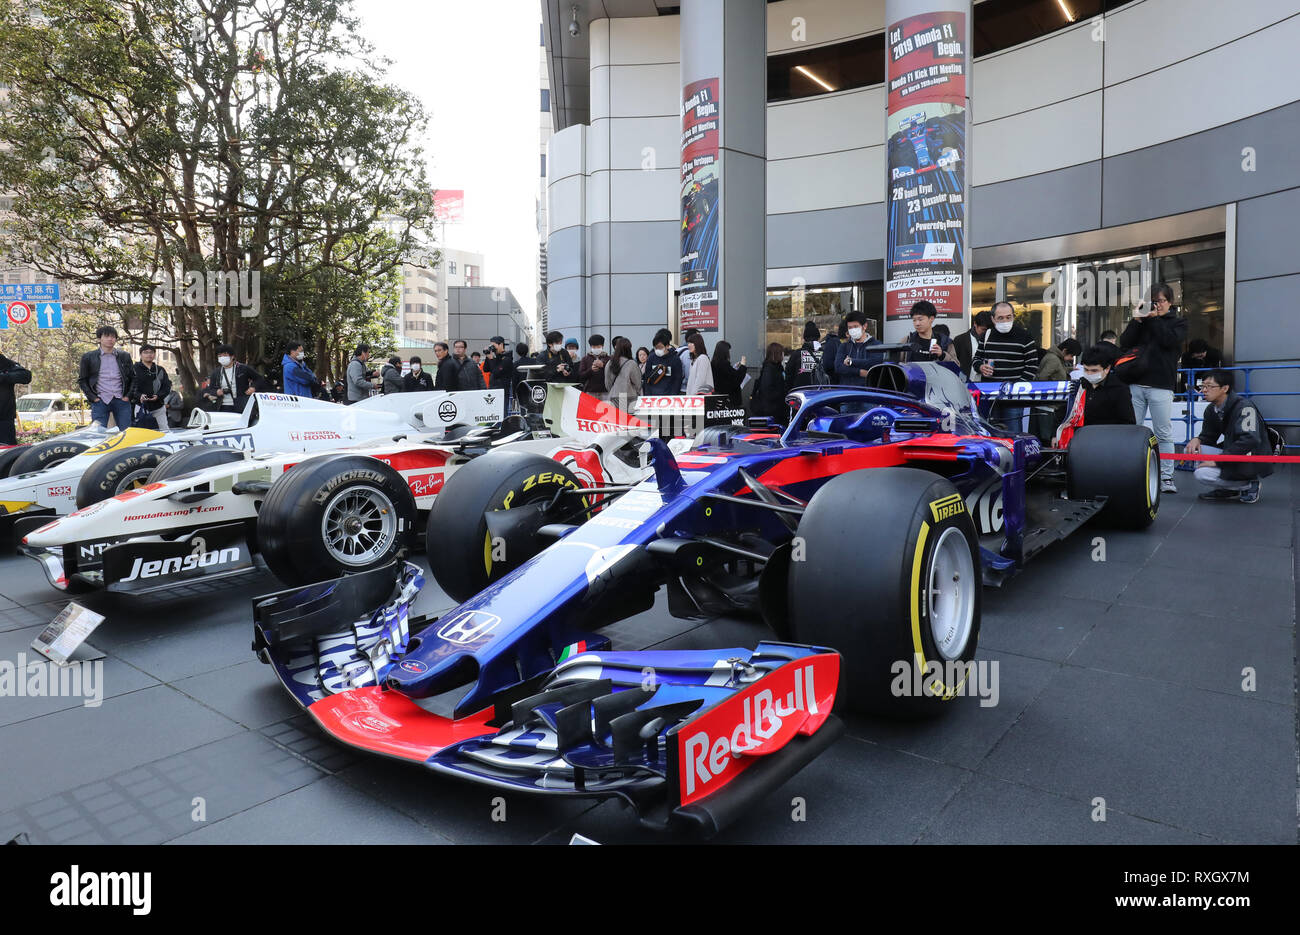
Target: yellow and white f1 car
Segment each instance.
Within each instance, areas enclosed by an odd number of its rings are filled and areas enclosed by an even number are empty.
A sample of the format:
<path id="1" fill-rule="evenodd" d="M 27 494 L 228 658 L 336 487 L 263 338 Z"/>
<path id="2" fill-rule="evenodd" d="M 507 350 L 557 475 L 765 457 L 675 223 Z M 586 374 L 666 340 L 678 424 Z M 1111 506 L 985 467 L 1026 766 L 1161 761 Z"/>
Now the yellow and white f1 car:
<path id="1" fill-rule="evenodd" d="M 196 445 L 227 452 L 303 452 L 335 450 L 370 441 L 419 432 L 440 437 L 449 427 L 498 423 L 504 414 L 503 393 L 489 390 L 448 393 L 443 391 L 376 396 L 349 406 L 285 394 L 256 394 L 243 413 L 194 412 L 188 428 L 167 433 L 140 428 L 109 432 L 96 426 L 30 446 L 13 457 L 6 476 L 0 478 L 0 541 L 16 540 L 52 518 L 144 485 L 165 458 Z"/>
<path id="2" fill-rule="evenodd" d="M 504 449 L 531 456 L 541 468 L 519 482 L 511 507 L 582 487 L 610 493 L 638 483 L 651 472 L 640 450 L 647 425 L 571 387 L 553 397 L 550 418 L 511 417 L 492 426 L 458 428 L 436 436 L 411 433 L 333 452 L 268 454 L 197 444 L 162 461 L 143 485 L 92 504 L 27 533 L 20 550 L 40 562 L 52 586 L 69 591 L 100 589 L 135 593 L 236 574 L 262 564 L 288 585 L 304 584 L 377 568 L 419 544 L 428 512 L 447 478 L 461 465 Z M 672 444 L 684 450 L 692 443 L 684 438 Z M 435 529 L 428 539 L 434 549 L 439 538 Z"/>

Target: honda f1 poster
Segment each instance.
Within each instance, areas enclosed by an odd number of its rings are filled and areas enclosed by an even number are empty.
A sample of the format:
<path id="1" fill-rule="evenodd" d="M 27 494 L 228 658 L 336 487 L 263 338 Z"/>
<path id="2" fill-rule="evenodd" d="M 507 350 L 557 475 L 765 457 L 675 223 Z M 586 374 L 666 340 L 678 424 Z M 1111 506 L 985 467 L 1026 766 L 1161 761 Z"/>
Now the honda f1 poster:
<path id="1" fill-rule="evenodd" d="M 683 90 L 681 152 L 681 244 L 680 329 L 696 328 L 702 331 L 717 331 L 719 327 L 718 296 L 719 228 L 718 210 L 719 164 L 718 160 L 720 104 L 718 97 L 719 79 L 712 78 L 687 84 Z"/>
<path id="2" fill-rule="evenodd" d="M 966 108 L 968 56 L 965 13 L 950 11 L 923 14 L 895 22 L 888 31 L 888 100 L 887 109 L 889 210 L 886 267 L 886 340 L 901 339 L 910 328 L 909 315 L 912 304 L 925 298 L 936 306 L 940 320 L 960 321 L 964 313 Z"/>

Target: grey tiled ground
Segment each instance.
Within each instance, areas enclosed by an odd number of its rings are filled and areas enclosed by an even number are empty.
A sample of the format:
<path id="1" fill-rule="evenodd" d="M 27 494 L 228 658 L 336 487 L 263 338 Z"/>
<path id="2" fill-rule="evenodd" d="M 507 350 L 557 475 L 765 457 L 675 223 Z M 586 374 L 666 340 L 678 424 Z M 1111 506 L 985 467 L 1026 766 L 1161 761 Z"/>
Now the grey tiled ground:
<path id="1" fill-rule="evenodd" d="M 980 656 L 1000 665 L 997 705 L 959 698 L 941 719 L 905 724 L 848 716 L 844 738 L 719 838 L 728 843 L 1159 843 L 1292 842 L 1296 841 L 1295 540 L 1300 481 L 1287 471 L 1267 482 L 1264 501 L 1253 507 L 1196 503 L 1189 475 L 1178 474 L 1184 493 L 1167 499 L 1157 524 L 1144 534 L 1087 529 L 1049 551 L 1000 591 L 985 591 Z M 0 842 L 24 831 L 35 842 L 227 843 L 564 843 L 576 831 L 603 842 L 669 842 L 640 828 L 619 804 L 521 798 L 437 777 L 409 765 L 360 755 L 331 742 L 284 696 L 269 671 L 250 654 L 249 596 L 278 588 L 262 574 L 225 587 L 172 600 L 122 601 L 100 594 L 82 600 L 109 618 L 90 641 L 105 652 L 102 705 L 86 708 L 79 698 L 0 697 Z M 0 658 L 13 662 L 65 601 L 46 587 L 33 562 L 0 554 Z M 740 621 L 686 622 L 670 618 L 662 594 L 654 609 L 607 630 L 618 649 L 652 645 L 711 647 L 750 644 L 765 634 Z M 420 597 L 418 612 L 436 612 L 450 603 L 433 584 Z"/>

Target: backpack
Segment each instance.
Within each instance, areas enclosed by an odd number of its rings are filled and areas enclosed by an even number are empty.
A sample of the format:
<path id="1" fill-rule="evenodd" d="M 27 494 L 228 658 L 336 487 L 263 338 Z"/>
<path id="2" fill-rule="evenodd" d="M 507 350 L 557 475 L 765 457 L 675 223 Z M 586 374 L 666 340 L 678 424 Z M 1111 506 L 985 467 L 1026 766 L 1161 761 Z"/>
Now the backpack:
<path id="1" fill-rule="evenodd" d="M 1145 346 L 1140 346 L 1122 351 L 1120 356 L 1113 365 L 1112 371 L 1121 382 L 1131 385 L 1138 384 L 1146 376 L 1146 364 L 1143 352 Z"/>
<path id="2" fill-rule="evenodd" d="M 813 351 L 801 348 L 799 352 L 801 356 L 798 376 L 801 381 L 799 385 L 807 385 L 824 386 L 830 383 L 829 375 L 825 369 L 822 362 Z M 804 377 L 808 377 L 805 382 Z"/>

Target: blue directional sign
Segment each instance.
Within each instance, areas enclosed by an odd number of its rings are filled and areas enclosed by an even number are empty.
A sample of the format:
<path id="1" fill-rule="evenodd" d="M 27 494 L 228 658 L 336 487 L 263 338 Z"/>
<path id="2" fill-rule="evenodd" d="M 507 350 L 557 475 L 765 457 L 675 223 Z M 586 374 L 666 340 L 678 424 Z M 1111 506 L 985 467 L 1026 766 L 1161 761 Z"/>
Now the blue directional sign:
<path id="1" fill-rule="evenodd" d="M 46 302 L 35 305 L 35 317 L 38 328 L 43 329 L 57 329 L 63 326 L 63 316 L 61 302 Z"/>
<path id="2" fill-rule="evenodd" d="M 0 301 L 20 300 L 28 303 L 37 302 L 53 302 L 57 303 L 61 301 L 61 291 L 58 283 L 36 283 L 34 284 L 0 284 Z"/>

